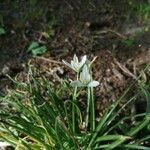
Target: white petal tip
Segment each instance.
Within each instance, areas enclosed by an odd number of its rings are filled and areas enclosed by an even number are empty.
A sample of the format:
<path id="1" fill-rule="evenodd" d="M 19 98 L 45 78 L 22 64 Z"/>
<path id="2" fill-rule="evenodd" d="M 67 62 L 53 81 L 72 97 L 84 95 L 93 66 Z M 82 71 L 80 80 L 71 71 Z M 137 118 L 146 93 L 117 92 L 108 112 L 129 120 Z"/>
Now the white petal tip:
<path id="1" fill-rule="evenodd" d="M 99 82 L 97 81 L 91 81 L 88 85 L 88 87 L 95 87 L 99 86 Z"/>

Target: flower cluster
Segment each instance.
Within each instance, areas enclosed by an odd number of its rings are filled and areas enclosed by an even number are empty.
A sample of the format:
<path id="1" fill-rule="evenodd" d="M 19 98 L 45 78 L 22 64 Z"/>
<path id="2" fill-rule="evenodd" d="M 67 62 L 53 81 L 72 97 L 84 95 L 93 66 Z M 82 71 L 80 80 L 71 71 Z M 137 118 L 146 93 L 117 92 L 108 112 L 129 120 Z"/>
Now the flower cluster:
<path id="1" fill-rule="evenodd" d="M 75 54 L 72 61 L 71 59 L 71 63 L 70 64 L 67 62 L 63 60 L 62 60 L 64 64 L 65 64 L 72 69 L 78 73 L 80 72 L 80 70 L 86 62 L 87 58 L 86 55 L 82 57 L 81 61 L 79 63 L 79 60 L 77 56 Z"/>
<path id="2" fill-rule="evenodd" d="M 67 62 L 63 60 L 64 64 L 65 64 L 69 67 L 75 71 L 79 74 L 79 79 L 76 80 L 71 82 L 71 86 L 76 87 L 95 87 L 99 85 L 99 82 L 94 80 L 92 80 L 92 76 L 91 76 L 89 67 L 91 63 L 92 62 L 88 61 L 86 55 L 82 57 L 81 61 L 80 62 L 78 58 L 75 54 L 72 61 L 71 59 L 71 63 L 70 64 Z"/>

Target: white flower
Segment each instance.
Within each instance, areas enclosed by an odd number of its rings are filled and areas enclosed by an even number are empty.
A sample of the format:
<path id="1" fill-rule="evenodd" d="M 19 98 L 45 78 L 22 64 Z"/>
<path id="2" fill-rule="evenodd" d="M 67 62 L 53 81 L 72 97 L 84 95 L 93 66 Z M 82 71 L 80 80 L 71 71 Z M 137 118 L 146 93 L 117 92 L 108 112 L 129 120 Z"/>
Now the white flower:
<path id="1" fill-rule="evenodd" d="M 92 78 L 89 72 L 88 66 L 85 64 L 83 67 L 81 74 L 80 72 L 80 76 L 79 80 L 72 81 L 71 84 L 71 85 L 75 87 L 75 86 L 79 87 L 84 86 L 91 87 L 95 87 L 99 85 L 99 82 L 97 81 L 92 80 Z"/>
<path id="2" fill-rule="evenodd" d="M 63 60 L 62 60 L 64 64 L 65 64 L 69 67 L 75 71 L 79 73 L 80 71 L 80 70 L 86 62 L 87 58 L 86 55 L 83 56 L 80 62 L 79 61 L 77 56 L 75 54 L 72 61 L 71 59 L 71 63 L 70 64 L 67 62 Z"/>

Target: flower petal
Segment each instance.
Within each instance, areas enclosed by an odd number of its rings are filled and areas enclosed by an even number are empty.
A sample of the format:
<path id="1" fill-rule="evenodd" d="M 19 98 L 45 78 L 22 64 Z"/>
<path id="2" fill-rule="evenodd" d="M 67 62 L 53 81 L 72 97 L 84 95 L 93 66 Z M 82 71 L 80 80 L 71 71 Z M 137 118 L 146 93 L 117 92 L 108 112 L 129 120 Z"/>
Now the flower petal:
<path id="1" fill-rule="evenodd" d="M 92 81 L 86 86 L 91 87 L 95 87 L 99 85 L 99 82 L 97 81 Z"/>
<path id="2" fill-rule="evenodd" d="M 73 66 L 75 71 L 78 72 L 79 72 L 80 68 L 78 64 L 76 63 L 74 63 Z"/>
<path id="3" fill-rule="evenodd" d="M 78 56 L 77 58 L 76 53 L 73 58 L 74 63 L 78 63 Z"/>
<path id="4" fill-rule="evenodd" d="M 81 81 L 76 80 L 74 82 L 73 80 L 70 84 L 71 86 L 76 87 L 81 87 L 85 85 L 80 82 Z"/>
<path id="5" fill-rule="evenodd" d="M 87 56 L 85 55 L 84 55 L 81 60 L 80 65 L 81 67 L 85 64 L 87 60 Z"/>
<path id="6" fill-rule="evenodd" d="M 81 82 L 83 82 L 85 84 L 89 83 L 91 79 L 91 76 L 88 69 L 88 66 L 85 64 L 83 67 L 82 72 L 80 74 L 80 78 Z"/>
<path id="7" fill-rule="evenodd" d="M 63 63 L 69 67 L 72 68 L 72 67 L 69 63 L 64 60 L 62 60 Z"/>

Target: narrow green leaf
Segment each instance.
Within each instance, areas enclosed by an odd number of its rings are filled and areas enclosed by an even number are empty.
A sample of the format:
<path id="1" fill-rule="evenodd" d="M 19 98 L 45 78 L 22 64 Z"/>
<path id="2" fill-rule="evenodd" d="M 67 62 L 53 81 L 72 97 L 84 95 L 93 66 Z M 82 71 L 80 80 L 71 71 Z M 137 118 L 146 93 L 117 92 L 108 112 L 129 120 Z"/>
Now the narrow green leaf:
<path id="1" fill-rule="evenodd" d="M 146 85 L 142 84 L 140 84 L 140 87 L 145 96 L 147 101 L 146 114 L 146 115 L 150 115 L 150 92 L 147 90 Z"/>
<path id="2" fill-rule="evenodd" d="M 89 143 L 88 148 L 90 148 L 95 140 L 95 139 L 98 134 L 102 129 L 105 124 L 110 116 L 113 110 L 112 108 L 111 111 L 108 109 L 107 109 L 100 121 L 98 125 L 95 130 L 94 134 L 93 134 Z M 110 109 L 112 107 L 111 105 Z"/>
<path id="3" fill-rule="evenodd" d="M 150 121 L 150 116 L 146 116 L 142 122 L 137 126 L 136 126 L 130 130 L 127 134 L 127 135 L 132 137 L 133 136 L 136 134 L 146 126 Z M 110 144 L 108 148 L 106 148 L 106 150 L 110 150 L 116 148 L 117 147 L 126 141 L 128 139 L 120 139 L 115 141 L 111 144 Z"/>
<path id="4" fill-rule="evenodd" d="M 128 136 L 118 135 L 106 135 L 104 136 L 98 137 L 95 142 L 96 143 L 103 141 L 108 141 L 120 139 L 130 139 L 132 138 Z"/>
<path id="5" fill-rule="evenodd" d="M 134 144 L 125 144 L 127 145 L 122 145 L 122 147 L 130 149 L 139 150 L 150 150 L 150 148 L 148 147 L 138 145 Z"/>

